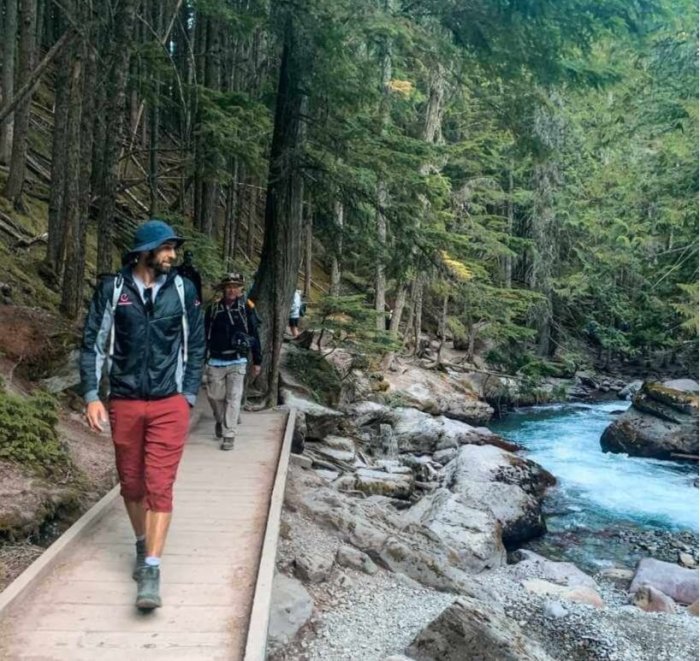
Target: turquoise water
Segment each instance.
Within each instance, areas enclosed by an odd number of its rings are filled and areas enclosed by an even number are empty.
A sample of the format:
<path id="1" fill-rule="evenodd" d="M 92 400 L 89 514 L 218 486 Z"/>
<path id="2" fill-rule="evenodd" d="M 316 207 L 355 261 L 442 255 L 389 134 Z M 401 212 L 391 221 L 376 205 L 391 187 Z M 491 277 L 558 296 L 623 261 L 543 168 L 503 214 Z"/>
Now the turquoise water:
<path id="1" fill-rule="evenodd" d="M 628 402 L 613 401 L 601 403 L 547 406 L 515 412 L 490 427 L 497 433 L 524 446 L 524 455 L 542 465 L 556 477 L 558 484 L 548 494 L 544 506 L 547 522 L 549 543 L 566 542 L 566 546 L 581 544 L 585 535 L 590 552 L 601 556 L 607 553 L 606 545 L 620 530 L 637 531 L 698 531 L 698 489 L 692 485 L 698 469 L 697 464 L 680 463 L 630 457 L 621 454 L 603 453 L 599 443 L 602 432 L 615 418 L 614 412 L 620 412 L 628 406 Z"/>

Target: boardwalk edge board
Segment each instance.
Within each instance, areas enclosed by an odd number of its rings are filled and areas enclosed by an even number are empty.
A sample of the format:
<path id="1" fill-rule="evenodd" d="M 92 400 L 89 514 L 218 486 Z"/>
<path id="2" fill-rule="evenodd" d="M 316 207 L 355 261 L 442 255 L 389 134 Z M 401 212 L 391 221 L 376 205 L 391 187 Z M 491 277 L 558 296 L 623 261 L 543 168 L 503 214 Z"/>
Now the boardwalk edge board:
<path id="1" fill-rule="evenodd" d="M 73 542 L 79 537 L 91 526 L 100 519 L 113 503 L 120 493 L 120 486 L 116 485 L 92 507 L 84 514 L 13 581 L 0 594 L 0 618 L 9 611 L 10 606 L 17 604 L 22 597 L 29 593 L 31 587 L 49 571 L 53 568 L 65 551 L 70 548 Z"/>
<path id="2" fill-rule="evenodd" d="M 289 412 L 271 496 L 266 528 L 262 546 L 259 567 L 256 582 L 243 661 L 263 661 L 266 657 L 266 650 L 273 582 L 281 515 L 284 499 L 288 466 L 297 409 L 292 408 Z"/>

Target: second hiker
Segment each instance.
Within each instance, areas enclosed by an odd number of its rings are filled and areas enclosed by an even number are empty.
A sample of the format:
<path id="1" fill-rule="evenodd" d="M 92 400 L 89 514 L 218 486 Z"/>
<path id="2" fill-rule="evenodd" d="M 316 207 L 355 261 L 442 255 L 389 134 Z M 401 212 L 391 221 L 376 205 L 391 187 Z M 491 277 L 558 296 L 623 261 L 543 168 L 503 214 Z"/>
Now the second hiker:
<path id="1" fill-rule="evenodd" d="M 207 310 L 205 316 L 205 330 L 207 341 L 207 353 L 206 376 L 208 397 L 216 420 L 215 434 L 221 441 L 221 450 L 233 450 L 244 390 L 249 353 L 253 353 L 253 377 L 260 373 L 262 358 L 258 329 L 259 322 L 253 303 L 244 296 L 244 277 L 238 273 L 228 273 L 217 286 L 223 293 Z"/>

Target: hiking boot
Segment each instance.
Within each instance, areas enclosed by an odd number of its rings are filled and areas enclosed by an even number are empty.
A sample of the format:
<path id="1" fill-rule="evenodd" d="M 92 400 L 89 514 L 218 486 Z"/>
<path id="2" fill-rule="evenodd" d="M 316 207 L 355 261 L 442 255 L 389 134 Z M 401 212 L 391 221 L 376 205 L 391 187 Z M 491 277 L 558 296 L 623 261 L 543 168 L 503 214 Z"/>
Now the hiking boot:
<path id="1" fill-rule="evenodd" d="M 136 604 L 137 609 L 150 610 L 161 606 L 160 589 L 160 567 L 145 565 L 138 571 L 138 582 Z"/>
<path id="2" fill-rule="evenodd" d="M 215 428 L 215 436 L 217 439 L 221 439 L 223 435 L 222 424 L 223 423 L 217 422 L 216 421 Z"/>
<path id="3" fill-rule="evenodd" d="M 134 580 L 138 580 L 138 574 L 140 569 L 145 566 L 146 551 L 146 547 L 145 540 L 137 540 L 135 545 L 136 547 L 136 559 L 132 577 Z"/>
<path id="4" fill-rule="evenodd" d="M 232 450 L 234 447 L 235 438 L 233 437 L 225 437 L 224 439 L 223 437 L 220 447 L 220 449 L 226 451 Z"/>

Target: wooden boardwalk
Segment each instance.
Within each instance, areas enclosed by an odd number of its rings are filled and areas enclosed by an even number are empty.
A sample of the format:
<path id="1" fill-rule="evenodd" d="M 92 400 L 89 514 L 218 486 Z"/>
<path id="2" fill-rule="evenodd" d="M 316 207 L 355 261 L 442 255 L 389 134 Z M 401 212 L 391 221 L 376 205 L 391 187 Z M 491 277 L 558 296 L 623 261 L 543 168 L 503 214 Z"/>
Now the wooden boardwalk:
<path id="1" fill-rule="evenodd" d="M 134 558 L 133 536 L 121 499 L 112 492 L 95 507 L 103 513 L 85 517 L 65 534 L 71 539 L 53 554 L 52 548 L 0 595 L 0 659 L 24 661 L 44 660 L 135 661 L 155 659 L 181 659 L 191 661 L 221 659 L 263 659 L 278 522 L 291 434 L 286 411 L 244 414 L 234 451 L 222 453 L 213 437 L 213 418 L 206 410 L 190 434 L 176 484 L 174 514 L 161 568 L 163 607 L 145 615 L 134 608 L 136 584 L 131 577 Z"/>

